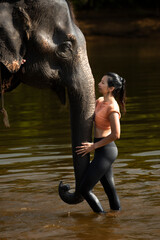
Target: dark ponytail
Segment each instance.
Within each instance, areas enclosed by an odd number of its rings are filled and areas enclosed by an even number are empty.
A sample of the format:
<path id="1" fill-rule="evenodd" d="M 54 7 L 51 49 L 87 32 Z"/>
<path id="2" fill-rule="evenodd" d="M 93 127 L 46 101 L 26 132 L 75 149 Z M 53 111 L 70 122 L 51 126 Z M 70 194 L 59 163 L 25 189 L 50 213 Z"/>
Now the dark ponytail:
<path id="1" fill-rule="evenodd" d="M 108 86 L 110 87 L 114 87 L 115 89 L 113 91 L 113 95 L 120 105 L 121 109 L 125 115 L 126 111 L 125 103 L 126 93 L 126 80 L 118 75 L 118 74 L 110 72 L 109 71 L 106 75 L 109 77 L 108 80 Z"/>

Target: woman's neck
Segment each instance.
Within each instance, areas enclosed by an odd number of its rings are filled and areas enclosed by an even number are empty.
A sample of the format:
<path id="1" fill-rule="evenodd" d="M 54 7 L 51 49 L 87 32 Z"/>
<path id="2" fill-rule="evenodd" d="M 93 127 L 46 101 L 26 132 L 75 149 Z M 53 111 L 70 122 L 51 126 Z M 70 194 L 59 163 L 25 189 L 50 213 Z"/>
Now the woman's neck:
<path id="1" fill-rule="evenodd" d="M 106 102 L 113 102 L 114 100 L 113 94 L 112 96 L 109 92 L 109 94 L 103 95 L 105 103 Z"/>

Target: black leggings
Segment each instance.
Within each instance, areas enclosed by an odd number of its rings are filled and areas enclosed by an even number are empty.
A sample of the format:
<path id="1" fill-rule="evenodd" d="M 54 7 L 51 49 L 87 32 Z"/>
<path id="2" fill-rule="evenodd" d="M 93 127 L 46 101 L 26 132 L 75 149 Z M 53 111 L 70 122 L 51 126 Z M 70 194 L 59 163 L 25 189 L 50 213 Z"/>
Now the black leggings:
<path id="1" fill-rule="evenodd" d="M 104 212 L 104 211 L 97 197 L 91 191 L 100 179 L 100 181 L 107 195 L 109 200 L 110 208 L 113 210 L 120 210 L 120 202 L 116 192 L 113 175 L 112 168 L 112 164 L 117 157 L 118 153 L 117 147 L 116 146 L 114 142 L 112 142 L 102 147 L 96 149 L 93 161 L 90 164 L 87 170 L 80 186 L 80 191 L 82 195 L 88 203 L 95 213 L 96 212 Z M 103 138 L 96 138 L 95 137 L 94 142 L 100 141 Z"/>

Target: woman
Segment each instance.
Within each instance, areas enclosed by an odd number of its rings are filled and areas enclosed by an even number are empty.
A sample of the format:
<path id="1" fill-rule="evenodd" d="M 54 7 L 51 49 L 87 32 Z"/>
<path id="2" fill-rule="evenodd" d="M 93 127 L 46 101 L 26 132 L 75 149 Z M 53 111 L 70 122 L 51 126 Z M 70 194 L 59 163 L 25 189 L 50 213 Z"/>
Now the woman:
<path id="1" fill-rule="evenodd" d="M 116 192 L 112 170 L 112 164 L 115 160 L 117 158 L 118 152 L 117 148 L 114 142 L 115 140 L 120 138 L 120 112 L 118 102 L 125 113 L 125 80 L 117 74 L 109 72 L 102 79 L 98 86 L 99 92 L 104 96 L 99 98 L 96 102 L 95 116 L 94 125 L 94 143 L 84 142 L 82 146 L 78 146 L 76 152 L 83 156 L 90 152 L 95 150 L 95 153 L 93 161 L 90 164 L 86 172 L 83 180 L 80 187 L 80 191 L 82 195 L 86 200 L 94 212 L 100 213 L 104 211 L 99 201 L 95 195 L 91 191 L 100 179 L 100 181 L 108 197 L 111 210 L 120 210 L 120 202 Z"/>

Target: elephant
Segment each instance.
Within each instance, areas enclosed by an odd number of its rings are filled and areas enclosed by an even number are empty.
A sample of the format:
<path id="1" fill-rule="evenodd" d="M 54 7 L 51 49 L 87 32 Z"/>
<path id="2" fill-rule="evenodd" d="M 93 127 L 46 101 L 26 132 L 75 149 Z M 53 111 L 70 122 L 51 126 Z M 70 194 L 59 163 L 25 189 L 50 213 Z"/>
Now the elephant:
<path id="1" fill-rule="evenodd" d="M 83 157 L 76 154 L 75 149 L 83 142 L 92 140 L 92 129 L 95 107 L 95 92 L 94 79 L 87 54 L 86 40 L 75 19 L 73 9 L 68 0 L 0 0 L 0 68 L 1 84 L 3 87 L 3 92 L 9 92 L 16 88 L 20 83 L 43 89 L 48 88 L 52 89 L 58 96 L 63 105 L 66 101 L 66 96 L 69 99 L 70 111 L 72 151 L 74 171 L 75 175 L 75 190 L 70 191 L 70 186 L 61 181 L 59 185 L 59 196 L 66 204 L 78 204 L 84 200 L 80 193 L 80 184 L 90 161 L 90 154 Z"/>

